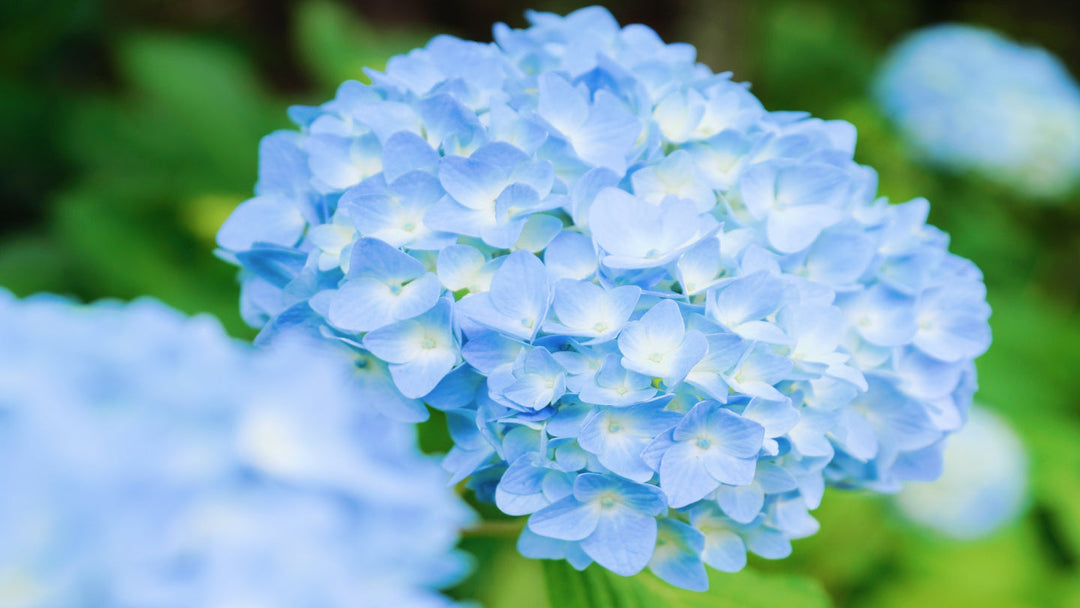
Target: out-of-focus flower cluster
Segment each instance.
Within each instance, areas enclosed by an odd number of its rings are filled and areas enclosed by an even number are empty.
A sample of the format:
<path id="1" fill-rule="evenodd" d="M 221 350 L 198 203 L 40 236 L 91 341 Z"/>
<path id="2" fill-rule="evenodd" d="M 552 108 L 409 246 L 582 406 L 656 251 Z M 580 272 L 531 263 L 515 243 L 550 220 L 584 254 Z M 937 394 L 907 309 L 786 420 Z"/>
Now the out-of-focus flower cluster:
<path id="1" fill-rule="evenodd" d="M 1080 87 L 1057 58 L 1041 48 L 1017 44 L 992 31 L 972 26 L 949 24 L 930 27 L 910 35 L 893 49 L 877 75 L 874 93 L 879 104 L 907 141 L 928 161 L 955 171 L 971 171 L 1030 196 L 1052 199 L 1068 193 L 1080 183 Z"/>
<path id="2" fill-rule="evenodd" d="M 188 318 L 154 301 L 79 307 L 58 298 L 40 297 L 20 302 L 0 290 L 0 440 L 5 454 L 0 463 L 0 603 L 8 607 L 208 606 L 296 606 L 437 607 L 451 602 L 431 589 L 456 578 L 467 564 L 451 551 L 470 512 L 445 485 L 445 472 L 416 451 L 411 427 L 362 411 L 340 357 L 296 343 L 262 353 L 228 339 L 216 321 L 207 317 Z"/>
<path id="3" fill-rule="evenodd" d="M 826 483 L 894 492 L 903 480 L 936 477 L 944 437 L 961 426 L 976 382 L 972 360 L 989 346 L 988 310 L 980 272 L 972 263 L 947 253 L 947 236 L 925 223 L 929 203 L 920 199 L 896 206 L 876 197 L 876 173 L 853 162 L 854 127 L 797 113 L 767 113 L 746 86 L 696 63 L 693 46 L 663 43 L 647 26 L 620 27 L 606 10 L 588 7 L 565 17 L 531 12 L 529 30 L 496 25 L 493 45 L 437 36 L 427 47 L 390 60 L 384 73 L 368 72 L 373 84 L 344 83 L 331 103 L 291 111 L 300 131 L 274 133 L 263 141 L 257 196 L 239 207 L 218 233 L 223 256 L 242 267 L 243 315 L 266 336 L 297 326 L 351 347 L 365 398 L 405 421 L 426 419 L 428 406 L 446 411 L 455 445 L 443 465 L 507 514 L 530 516 L 518 546 L 525 556 L 566 559 L 579 569 L 594 561 L 623 576 L 648 568 L 671 583 L 694 590 L 708 586 L 704 564 L 729 572 L 743 568 L 747 550 L 771 559 L 789 555 L 791 539 L 814 534 L 818 524 L 808 512 L 820 504 Z"/>
<path id="4" fill-rule="evenodd" d="M 896 502 L 902 513 L 915 522 L 951 537 L 969 539 L 987 536 L 1016 519 L 1027 502 L 1027 459 L 1023 444 L 1006 422 L 983 407 L 975 406 L 970 409 L 968 422 L 963 431 L 949 441 L 944 454 L 944 470 L 941 477 L 929 483 L 913 483 L 905 486 L 896 497 Z"/>

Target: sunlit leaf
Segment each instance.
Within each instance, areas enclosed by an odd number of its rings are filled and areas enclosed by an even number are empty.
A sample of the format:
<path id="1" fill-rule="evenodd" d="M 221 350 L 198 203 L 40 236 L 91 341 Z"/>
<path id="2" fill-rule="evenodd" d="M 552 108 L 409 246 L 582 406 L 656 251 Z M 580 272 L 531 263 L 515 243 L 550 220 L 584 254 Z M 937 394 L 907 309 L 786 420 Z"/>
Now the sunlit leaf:
<path id="1" fill-rule="evenodd" d="M 621 577 L 594 565 L 581 572 L 574 570 L 568 563 L 560 561 L 544 561 L 548 593 L 552 606 L 571 608 L 767 608 L 783 605 L 809 608 L 831 606 L 831 602 L 819 583 L 809 578 L 786 574 L 766 574 L 748 569 L 734 574 L 709 571 L 710 590 L 700 593 L 676 588 L 646 572 L 630 577 Z"/>

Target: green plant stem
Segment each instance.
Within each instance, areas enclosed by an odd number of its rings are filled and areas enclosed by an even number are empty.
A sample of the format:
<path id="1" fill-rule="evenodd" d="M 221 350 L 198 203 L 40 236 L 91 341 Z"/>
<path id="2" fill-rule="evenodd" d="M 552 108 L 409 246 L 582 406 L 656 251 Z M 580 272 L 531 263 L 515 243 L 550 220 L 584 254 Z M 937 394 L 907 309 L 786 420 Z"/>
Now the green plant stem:
<path id="1" fill-rule="evenodd" d="M 525 524 L 525 519 L 517 519 L 515 520 L 491 521 L 481 521 L 474 525 L 466 528 L 462 530 L 462 534 L 467 537 L 480 537 L 511 538 L 515 537 L 521 532 Z"/>

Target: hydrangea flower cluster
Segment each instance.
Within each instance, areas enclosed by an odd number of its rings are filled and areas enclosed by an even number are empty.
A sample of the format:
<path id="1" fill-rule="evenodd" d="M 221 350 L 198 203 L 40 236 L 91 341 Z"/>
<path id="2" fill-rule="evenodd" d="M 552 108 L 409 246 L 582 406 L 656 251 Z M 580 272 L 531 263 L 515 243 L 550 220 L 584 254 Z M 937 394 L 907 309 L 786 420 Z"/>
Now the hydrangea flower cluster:
<path id="1" fill-rule="evenodd" d="M 895 492 L 902 480 L 937 476 L 943 437 L 961 426 L 976 382 L 972 360 L 990 344 L 982 275 L 972 263 L 947 253 L 947 235 L 925 224 L 929 204 L 922 199 L 895 206 L 875 197 L 876 174 L 852 161 L 855 133 L 851 124 L 765 110 L 745 86 L 696 63 L 693 46 L 663 43 L 651 29 L 636 24 L 621 28 L 603 8 L 586 8 L 567 16 L 531 12 L 525 31 L 497 24 L 492 45 L 438 36 L 425 48 L 389 60 L 386 72 L 368 72 L 373 84 L 345 83 L 330 103 L 291 110 L 300 132 L 277 132 L 263 140 L 257 196 L 239 206 L 218 233 L 222 256 L 242 266 L 242 311 L 267 337 L 296 326 L 351 347 L 365 398 L 404 420 L 423 420 L 429 407 L 445 410 L 455 445 L 444 461 L 454 483 L 466 479 L 479 496 L 511 515 L 530 516 L 518 546 L 527 557 L 564 558 L 580 569 L 594 561 L 623 576 L 648 568 L 676 586 L 706 589 L 705 564 L 728 572 L 743 568 L 747 550 L 770 559 L 788 555 L 791 539 L 813 534 L 825 484 Z"/>
<path id="2" fill-rule="evenodd" d="M 955 171 L 969 171 L 1033 197 L 1051 199 L 1070 193 L 1080 181 L 1080 87 L 1057 58 L 1042 48 L 1020 45 L 990 30 L 966 25 L 948 24 L 929 27 L 910 35 L 893 49 L 878 72 L 873 90 L 878 103 L 909 143 L 931 163 Z"/>
<path id="3" fill-rule="evenodd" d="M 445 472 L 415 449 L 413 428 L 364 411 L 353 394 L 350 368 L 337 355 L 292 343 L 264 353 L 228 339 L 216 320 L 203 317 L 189 318 L 153 301 L 80 307 L 51 296 L 18 301 L 0 289 L 0 442 L 5 452 L 0 471 L 0 605 L 14 607 L 204 606 L 214 608 L 249 606 L 401 606 L 407 608 L 449 607 L 451 602 L 431 589 L 460 575 L 468 563 L 452 551 L 460 528 L 472 514 L 445 485 Z"/>
<path id="4" fill-rule="evenodd" d="M 1022 441 L 1005 421 L 984 407 L 976 405 L 970 409 L 967 424 L 962 432 L 948 442 L 944 455 L 944 471 L 940 478 L 928 483 L 907 484 L 896 496 L 896 503 L 902 513 L 913 521 L 948 536 L 961 539 L 973 539 L 987 536 L 1016 519 L 1027 503 L 1027 457 Z"/>

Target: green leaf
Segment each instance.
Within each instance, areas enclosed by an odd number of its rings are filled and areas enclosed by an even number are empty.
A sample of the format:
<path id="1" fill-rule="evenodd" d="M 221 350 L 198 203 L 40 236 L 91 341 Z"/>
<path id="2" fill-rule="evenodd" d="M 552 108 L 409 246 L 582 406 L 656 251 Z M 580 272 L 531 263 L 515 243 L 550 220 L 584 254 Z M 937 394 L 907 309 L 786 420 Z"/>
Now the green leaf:
<path id="1" fill-rule="evenodd" d="M 61 244 L 77 279 L 73 281 L 79 294 L 87 298 L 111 297 L 132 298 L 144 295 L 153 296 L 185 312 L 208 312 L 217 316 L 233 335 L 249 337 L 252 331 L 239 319 L 234 269 L 213 256 L 210 244 L 201 244 L 176 229 L 176 218 L 169 213 L 151 214 L 127 213 L 103 200 L 94 189 L 72 189 L 57 199 L 54 228 L 56 242 Z"/>
<path id="2" fill-rule="evenodd" d="M 710 589 L 701 593 L 675 588 L 646 571 L 630 578 L 618 576 L 594 564 L 580 573 L 563 561 L 544 561 L 544 570 L 551 606 L 562 608 L 773 608 L 778 605 L 797 606 L 801 608 L 827 607 L 833 605 L 818 581 L 804 577 L 785 574 L 766 574 L 748 569 L 734 574 L 709 571 Z"/>
<path id="3" fill-rule="evenodd" d="M 472 576 L 450 592 L 452 596 L 468 602 L 475 602 L 484 608 L 554 608 L 559 605 L 549 601 L 546 593 L 544 572 L 541 561 L 523 557 L 516 548 L 517 531 L 509 532 L 504 529 L 491 536 L 478 536 L 475 532 L 467 536 L 462 543 L 462 548 L 474 557 L 475 563 Z"/>
<path id="4" fill-rule="evenodd" d="M 8 237 L 0 243 L 0 286 L 20 296 L 43 291 L 64 293 L 67 289 L 67 276 L 71 270 L 62 250 L 54 246 L 47 237 L 30 234 Z"/>
<path id="5" fill-rule="evenodd" d="M 258 142 L 262 136 L 286 124 L 285 103 L 274 100 L 260 83 L 253 65 L 232 47 L 210 40 L 158 34 L 125 34 L 116 49 L 118 67 L 129 89 L 122 95 L 84 98 L 67 122 L 65 141 L 76 162 L 84 166 L 95 181 L 110 189 L 131 189 L 130 181 L 146 189 L 192 196 L 208 191 L 250 191 L 256 176 Z"/>
<path id="6" fill-rule="evenodd" d="M 1017 607 L 1030 605 L 1026 600 L 1031 589 L 1046 588 L 1049 573 L 1039 555 L 1038 540 L 1031 525 L 1022 522 L 987 538 L 968 541 L 949 539 L 918 531 L 905 535 L 903 546 L 896 549 L 899 558 L 891 571 L 880 573 L 852 604 L 889 608 L 924 605 L 937 608 L 990 607 Z"/>
<path id="7" fill-rule="evenodd" d="M 754 89 L 771 109 L 798 108 L 822 117 L 833 118 L 836 110 L 845 100 L 861 96 L 876 63 L 872 40 L 860 29 L 854 15 L 844 11 L 833 11 L 830 4 L 801 1 L 795 2 L 774 2 L 758 24 L 757 72 Z"/>
<path id="8" fill-rule="evenodd" d="M 816 535 L 796 541 L 792 556 L 780 561 L 752 560 L 761 570 L 796 572 L 809 576 L 823 584 L 837 604 L 844 605 L 853 588 L 875 581 L 893 566 L 899 541 L 907 529 L 898 530 L 896 524 L 901 521 L 889 509 L 888 498 L 866 491 L 829 488 L 820 507 L 812 513 L 822 526 Z"/>
<path id="9" fill-rule="evenodd" d="M 990 300 L 994 313 L 990 321 L 995 337 L 990 350 L 978 360 L 980 390 L 976 398 L 1009 414 L 1011 419 L 1022 425 L 1027 425 L 1033 412 L 1076 412 L 1075 396 L 1080 390 L 1080 379 L 1074 371 L 1080 367 L 1080 328 L 1073 313 L 1034 292 L 1016 293 L 1005 290 L 990 290 Z"/>
<path id="10" fill-rule="evenodd" d="M 315 76 L 324 87 L 331 90 L 345 80 L 355 79 L 367 81 L 362 69 L 368 67 L 381 70 L 390 57 L 423 46 L 431 36 L 426 32 L 416 29 L 374 27 L 365 22 L 345 7 L 335 3 L 318 0 L 311 0 L 299 5 L 295 18 L 296 38 L 300 56 L 311 74 Z"/>

